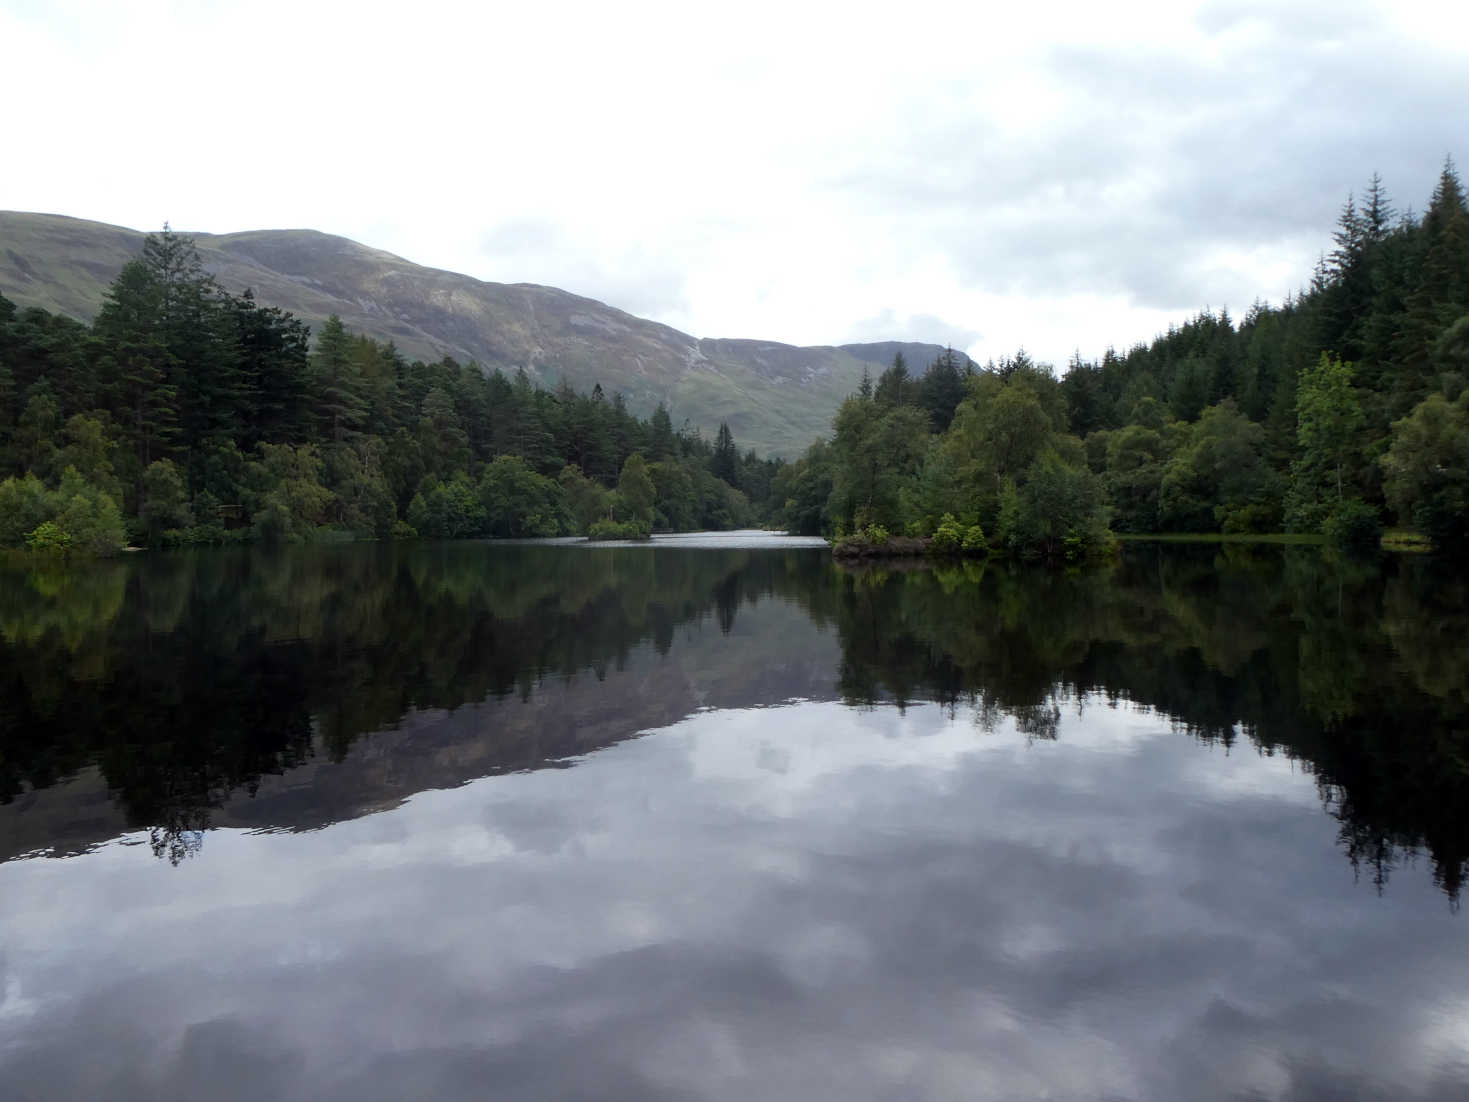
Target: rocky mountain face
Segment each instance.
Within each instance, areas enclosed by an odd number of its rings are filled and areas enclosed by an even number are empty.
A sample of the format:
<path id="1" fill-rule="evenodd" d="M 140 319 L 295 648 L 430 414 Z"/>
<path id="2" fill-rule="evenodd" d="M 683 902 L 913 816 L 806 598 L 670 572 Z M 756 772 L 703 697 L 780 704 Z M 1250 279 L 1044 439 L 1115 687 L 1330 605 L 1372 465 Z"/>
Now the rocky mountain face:
<path id="1" fill-rule="evenodd" d="M 285 308 L 315 327 L 333 313 L 351 330 L 396 344 L 407 357 L 434 360 L 447 356 L 492 370 L 523 368 L 545 386 L 566 382 L 580 391 L 599 383 L 609 395 L 620 391 L 633 411 L 646 416 L 662 400 L 679 426 L 685 419 L 711 436 L 721 421 L 728 422 L 739 446 L 791 457 L 828 430 L 836 406 L 857 387 L 864 369 L 876 376 L 900 349 L 916 374 L 943 350 L 939 345 L 892 342 L 806 348 L 759 340 L 702 339 L 556 288 L 530 284 L 499 284 L 425 267 L 338 236 L 307 230 L 263 230 L 221 235 L 190 232 L 207 267 L 229 292 L 251 289 L 259 302 Z M 56 215 L 0 212 L 0 292 L 22 307 L 37 306 L 84 320 L 93 318 L 108 286 L 126 261 L 140 255 L 144 234 L 135 230 Z"/>

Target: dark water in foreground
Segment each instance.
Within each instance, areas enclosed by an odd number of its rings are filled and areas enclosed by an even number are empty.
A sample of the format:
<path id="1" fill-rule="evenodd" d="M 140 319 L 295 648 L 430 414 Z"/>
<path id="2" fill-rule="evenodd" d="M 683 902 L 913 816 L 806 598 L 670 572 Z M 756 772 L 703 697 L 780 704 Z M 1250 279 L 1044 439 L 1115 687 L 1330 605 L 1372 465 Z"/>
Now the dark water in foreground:
<path id="1" fill-rule="evenodd" d="M 981 567 L 847 574 L 819 550 L 753 547 L 607 548 L 463 545 L 161 555 L 61 572 L 0 568 L 0 1088 L 5 1099 L 1284 1099 L 1469 1098 L 1469 917 L 1457 913 L 1469 842 L 1469 597 L 1463 575 L 1408 558 L 1367 567 L 1330 561 L 1311 549 L 1131 548 L 1115 570 L 1069 575 Z"/>

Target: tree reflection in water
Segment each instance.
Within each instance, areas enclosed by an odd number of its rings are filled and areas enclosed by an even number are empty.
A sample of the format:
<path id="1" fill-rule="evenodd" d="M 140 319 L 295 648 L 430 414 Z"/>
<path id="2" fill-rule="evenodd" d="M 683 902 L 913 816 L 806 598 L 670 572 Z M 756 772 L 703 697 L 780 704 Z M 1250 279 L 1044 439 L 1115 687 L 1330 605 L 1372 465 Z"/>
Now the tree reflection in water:
<path id="1" fill-rule="evenodd" d="M 499 700 L 555 699 L 583 671 L 597 675 L 611 741 L 666 722 L 685 702 L 653 700 L 636 677 L 618 678 L 639 646 L 677 657 L 682 626 L 707 621 L 726 639 L 724 661 L 737 664 L 734 705 L 776 704 L 792 691 L 777 672 L 800 658 L 809 636 L 735 638 L 740 607 L 773 597 L 799 608 L 814 630 L 835 632 L 840 656 L 824 690 L 860 708 L 937 701 L 989 731 L 1006 718 L 1028 739 L 1055 739 L 1063 713 L 1099 701 L 1154 710 L 1194 738 L 1229 749 L 1287 755 L 1313 772 L 1348 859 L 1381 889 L 1396 865 L 1427 852 L 1438 884 L 1457 902 L 1469 853 L 1462 808 L 1469 793 L 1469 592 L 1465 578 L 1427 559 L 1344 560 L 1307 548 L 1129 546 L 1115 567 L 1066 573 L 966 562 L 932 568 L 841 570 L 820 550 L 667 550 L 454 544 L 185 553 L 50 571 L 12 564 L 0 572 L 0 802 L 10 803 L 96 765 L 129 825 L 148 829 L 154 852 L 176 862 L 196 851 L 214 810 L 311 761 L 343 759 L 363 735 L 392 729 L 412 713 Z M 456 784 L 487 770 L 530 768 L 588 747 L 560 731 L 504 731 L 470 774 L 434 776 L 434 784 Z"/>

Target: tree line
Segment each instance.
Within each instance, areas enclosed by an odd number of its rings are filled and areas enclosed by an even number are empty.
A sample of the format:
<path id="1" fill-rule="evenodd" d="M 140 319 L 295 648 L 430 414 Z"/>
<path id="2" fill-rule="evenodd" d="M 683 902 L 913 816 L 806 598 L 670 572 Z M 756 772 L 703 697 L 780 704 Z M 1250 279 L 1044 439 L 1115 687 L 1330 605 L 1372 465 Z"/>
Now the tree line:
<path id="1" fill-rule="evenodd" d="M 1342 544 L 1376 546 L 1384 521 L 1423 532 L 1444 552 L 1469 547 L 1469 220 L 1463 187 L 1449 159 L 1423 214 L 1395 210 L 1378 176 L 1343 206 L 1330 253 L 1322 256 L 1309 286 L 1274 307 L 1257 301 L 1241 320 L 1207 310 L 1146 344 L 1090 362 L 1075 355 L 1063 376 L 1024 353 L 979 368 L 948 353 L 916 380 L 901 361 L 842 404 L 830 435 L 778 474 L 774 490 L 787 528 L 807 534 L 936 537 L 941 547 L 1000 550 L 1025 556 L 1077 555 L 1107 544 L 1110 530 L 1121 532 L 1319 532 Z"/>
<path id="2" fill-rule="evenodd" d="M 0 546 L 111 552 L 123 546 L 320 538 L 598 535 L 643 538 L 655 529 L 733 528 L 762 520 L 777 462 L 740 452 L 726 424 L 711 442 L 687 424 L 677 431 L 663 404 L 646 420 L 629 413 L 621 396 L 536 386 L 522 368 L 511 377 L 450 359 L 409 362 L 391 345 L 350 333 L 332 316 L 316 335 L 292 314 L 224 291 L 205 270 L 192 242 L 164 227 L 117 276 L 91 326 L 37 308 L 21 310 L 0 295 L 0 476 Z"/>

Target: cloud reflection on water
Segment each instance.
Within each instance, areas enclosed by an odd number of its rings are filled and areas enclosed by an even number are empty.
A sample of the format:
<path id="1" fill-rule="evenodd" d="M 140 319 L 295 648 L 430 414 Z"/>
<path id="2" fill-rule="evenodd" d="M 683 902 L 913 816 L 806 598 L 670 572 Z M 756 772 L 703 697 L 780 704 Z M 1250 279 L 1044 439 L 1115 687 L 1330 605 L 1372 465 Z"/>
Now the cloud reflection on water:
<path id="1" fill-rule="evenodd" d="M 77 859 L 0 865 L 0 1061 L 20 1097 L 529 1098 L 1189 1098 L 1460 1097 L 1465 981 L 1461 928 L 1424 872 L 1399 876 L 1383 898 L 1353 883 L 1312 779 L 1286 759 L 1195 743 L 1155 716 L 1088 698 L 1063 706 L 1056 742 L 1028 740 L 1008 720 L 986 733 L 964 708 L 853 709 L 832 703 L 698 713 L 670 727 L 587 756 L 570 769 L 496 777 L 415 796 L 396 809 L 305 834 L 210 833 L 209 858 L 171 869 L 141 846 L 112 845 Z"/>

